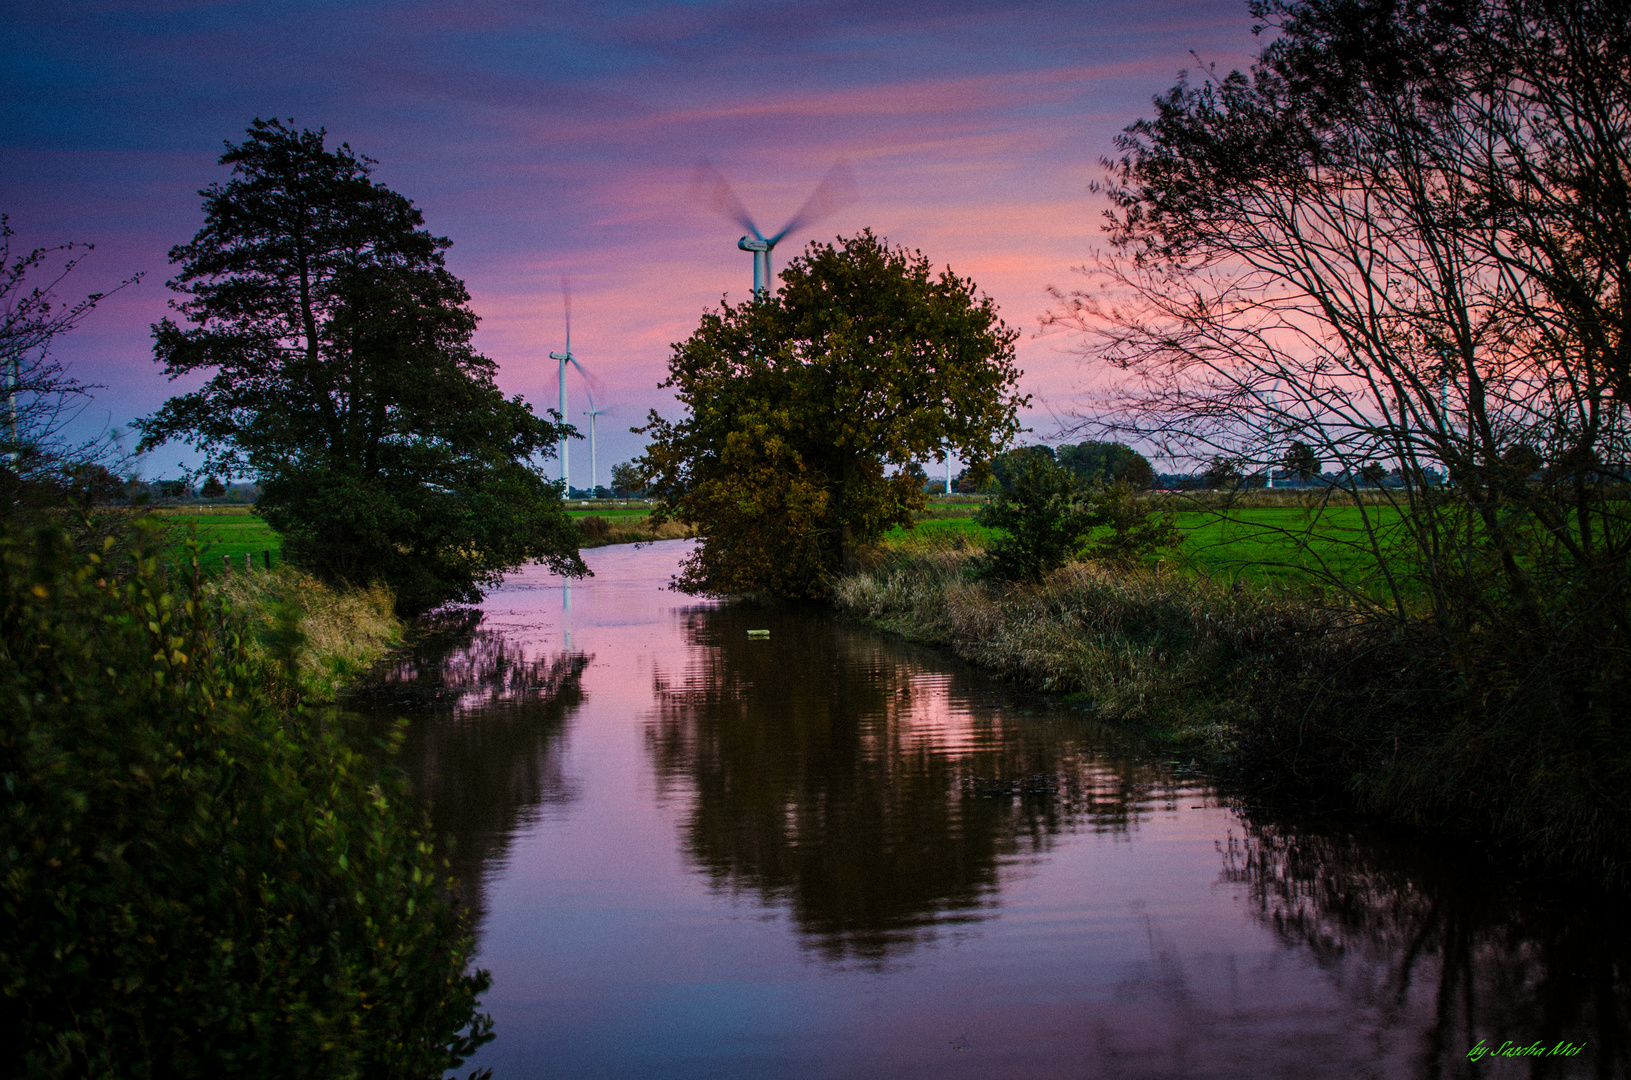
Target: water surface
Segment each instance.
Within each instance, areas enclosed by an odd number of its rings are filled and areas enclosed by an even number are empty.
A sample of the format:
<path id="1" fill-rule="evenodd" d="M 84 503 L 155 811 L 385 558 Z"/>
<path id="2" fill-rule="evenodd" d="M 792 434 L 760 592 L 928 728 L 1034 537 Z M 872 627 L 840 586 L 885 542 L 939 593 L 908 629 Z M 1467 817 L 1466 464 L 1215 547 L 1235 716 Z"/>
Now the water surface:
<path id="1" fill-rule="evenodd" d="M 941 656 L 800 610 L 702 603 L 665 590 L 686 541 L 585 551 L 596 577 L 570 586 L 536 568 L 513 578 L 476 612 L 452 617 L 366 698 L 368 709 L 412 720 L 403 762 L 441 832 L 455 838 L 454 865 L 473 910 L 498 1038 L 473 1061 L 502 1077 L 717 1078 L 1625 1076 L 1631 947 L 1622 910 L 1600 898 L 1509 881 L 1475 852 L 1379 832 L 1331 817 L 1307 821 L 1250 810 L 1203 775 L 1061 705 L 1019 694 Z M 1483 1045 L 1580 1044 L 1578 1055 L 1471 1060 Z"/>

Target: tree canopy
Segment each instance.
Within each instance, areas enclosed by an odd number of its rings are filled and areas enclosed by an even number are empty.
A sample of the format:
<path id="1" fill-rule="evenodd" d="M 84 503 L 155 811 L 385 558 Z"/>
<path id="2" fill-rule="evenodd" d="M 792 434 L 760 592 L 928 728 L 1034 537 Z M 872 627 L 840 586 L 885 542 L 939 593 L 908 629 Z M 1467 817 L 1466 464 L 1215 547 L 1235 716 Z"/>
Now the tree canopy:
<path id="1" fill-rule="evenodd" d="M 994 484 L 1002 490 L 1009 491 L 1030 456 L 1039 456 L 1060 465 L 1085 484 L 1118 483 L 1142 490 L 1151 487 L 1156 477 L 1153 468 L 1145 457 L 1131 447 L 1121 443 L 1090 441 L 1079 444 L 1063 444 L 1056 448 L 1038 444 L 1015 448 L 995 457 L 991 463 Z"/>
<path id="2" fill-rule="evenodd" d="M 950 451 L 970 462 L 983 462 L 1018 428 L 1014 331 L 1001 322 L 994 303 L 948 269 L 936 274 L 927 259 L 866 232 L 831 244 L 813 243 L 782 272 L 780 290 L 706 313 L 692 337 L 674 346 L 667 382 L 689 415 L 671 423 L 653 412 L 644 430 L 653 439 L 640 463 L 662 516 L 689 522 L 705 537 L 677 579 L 683 589 L 712 593 L 764 592 L 784 596 L 821 596 L 832 577 L 849 567 L 855 548 L 904 523 L 925 503 L 922 476 L 906 466 Z"/>
<path id="3" fill-rule="evenodd" d="M 184 298 L 172 304 L 190 326 L 166 318 L 154 327 L 155 359 L 172 379 L 198 371 L 214 372 L 200 389 L 172 398 L 154 415 L 138 422 L 144 450 L 173 439 L 202 449 L 209 473 L 256 478 L 264 490 L 258 504 L 272 526 L 284 534 L 286 555 L 330 580 L 385 580 L 410 611 L 454 599 L 473 599 L 519 563 L 540 558 L 561 574 L 585 574 L 558 491 L 532 462 L 552 455 L 563 425 L 536 416 L 521 398 L 506 399 L 493 382 L 497 365 L 470 345 L 477 321 L 464 286 L 443 264 L 450 241 L 430 234 L 412 201 L 369 178 L 373 162 L 342 145 L 330 151 L 323 133 L 256 119 L 244 140 L 221 156 L 233 178 L 203 190 L 205 225 L 192 240 L 169 253 L 181 270 L 168 285 Z"/>

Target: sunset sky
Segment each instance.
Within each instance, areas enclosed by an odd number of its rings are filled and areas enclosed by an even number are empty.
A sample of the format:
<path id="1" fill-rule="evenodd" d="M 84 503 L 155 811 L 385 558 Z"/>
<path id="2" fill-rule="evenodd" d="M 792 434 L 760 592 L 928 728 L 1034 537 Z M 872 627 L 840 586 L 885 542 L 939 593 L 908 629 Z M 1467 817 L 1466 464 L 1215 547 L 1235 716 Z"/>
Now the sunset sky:
<path id="1" fill-rule="evenodd" d="M 405 0 L 3 0 L 5 113 L 0 118 L 0 206 L 16 231 L 12 250 L 75 240 L 97 245 L 62 293 L 99 291 L 140 270 L 146 279 L 109 300 L 56 349 L 81 380 L 103 384 L 80 426 L 125 425 L 175 393 L 152 362 L 148 326 L 165 312 L 168 249 L 191 238 L 202 222 L 198 189 L 228 176 L 216 159 L 256 116 L 290 118 L 379 161 L 375 178 L 416 201 L 432 232 L 453 239 L 448 266 L 468 283 L 482 326 L 476 344 L 500 364 L 500 385 L 544 408 L 556 403 L 556 368 L 547 353 L 562 346 L 561 276 L 574 282 L 574 351 L 598 379 L 600 479 L 642 445 L 627 429 L 653 407 L 674 411 L 661 382 L 670 349 L 723 294 L 741 300 L 751 287 L 751 257 L 734 246 L 741 230 L 690 197 L 697 160 L 711 159 L 768 232 L 790 216 L 836 159 L 849 161 L 857 197 L 832 217 L 777 248 L 778 269 L 809 240 L 871 229 L 975 280 L 1023 335 L 1018 347 L 1034 440 L 1056 435 L 1092 379 L 1064 335 L 1036 336 L 1049 285 L 1070 289 L 1098 241 L 1101 202 L 1087 190 L 1116 135 L 1198 59 L 1225 69 L 1246 65 L 1258 47 L 1243 0 L 1141 3 L 956 0 L 867 4 L 846 0 L 588 4 Z M 172 445 L 146 459 L 145 476 L 173 475 L 196 455 Z M 573 484 L 587 483 L 587 443 L 573 450 Z M 581 383 L 569 381 L 575 423 L 587 404 Z"/>

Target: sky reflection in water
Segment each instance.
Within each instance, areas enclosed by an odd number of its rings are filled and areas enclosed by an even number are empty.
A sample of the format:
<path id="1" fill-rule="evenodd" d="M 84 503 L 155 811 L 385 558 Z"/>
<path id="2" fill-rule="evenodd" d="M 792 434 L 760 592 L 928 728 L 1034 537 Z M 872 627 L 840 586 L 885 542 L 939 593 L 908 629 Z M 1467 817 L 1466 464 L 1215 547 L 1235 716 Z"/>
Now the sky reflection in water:
<path id="1" fill-rule="evenodd" d="M 442 833 L 456 837 L 453 864 L 473 902 L 499 1037 L 477 1060 L 501 1076 L 634 1077 L 1138 1077 L 1623 1075 L 1627 1066 L 1627 932 L 1607 901 L 1515 892 L 1455 853 L 1326 822 L 1310 825 L 1232 808 L 1204 779 L 1152 759 L 1125 737 L 913 648 L 836 624 L 811 611 L 700 604 L 663 590 L 680 545 L 587 551 L 598 577 L 572 586 L 569 611 L 558 579 L 529 570 L 487 600 L 482 618 L 453 618 L 363 700 L 369 711 L 413 718 L 402 761 Z M 1579 1057 L 1470 1063 L 1465 1054 L 1479 1039 L 1586 1043 Z"/>

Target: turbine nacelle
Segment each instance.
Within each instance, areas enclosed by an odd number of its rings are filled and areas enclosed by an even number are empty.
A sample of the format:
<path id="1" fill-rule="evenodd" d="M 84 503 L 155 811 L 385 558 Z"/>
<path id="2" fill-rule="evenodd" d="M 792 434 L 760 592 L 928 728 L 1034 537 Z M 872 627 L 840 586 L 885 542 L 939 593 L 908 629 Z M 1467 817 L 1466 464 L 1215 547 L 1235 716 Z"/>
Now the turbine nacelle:
<path id="1" fill-rule="evenodd" d="M 713 166 L 705 160 L 700 162 L 693 183 L 693 195 L 713 209 L 748 229 L 752 236 L 742 236 L 737 247 L 754 255 L 754 293 L 768 293 L 772 282 L 771 253 L 778 242 L 790 233 L 830 214 L 854 197 L 854 183 L 847 165 L 841 160 L 830 170 L 807 200 L 779 232 L 766 238 L 728 184 Z"/>

